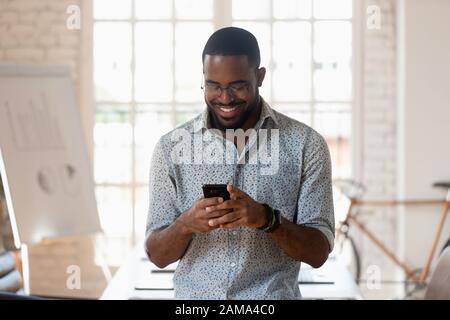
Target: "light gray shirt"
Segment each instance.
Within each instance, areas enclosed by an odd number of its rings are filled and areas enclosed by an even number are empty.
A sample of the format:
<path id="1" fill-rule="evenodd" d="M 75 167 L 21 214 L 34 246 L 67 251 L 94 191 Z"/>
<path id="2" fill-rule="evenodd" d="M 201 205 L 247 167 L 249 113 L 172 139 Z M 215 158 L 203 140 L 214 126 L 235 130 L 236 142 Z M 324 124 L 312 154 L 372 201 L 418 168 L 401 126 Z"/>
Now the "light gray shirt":
<path id="1" fill-rule="evenodd" d="M 150 197 L 147 225 L 147 235 L 153 231 L 169 225 L 203 196 L 201 185 L 231 182 L 257 201 L 278 209 L 283 217 L 295 223 L 320 230 L 326 237 L 332 250 L 334 243 L 334 219 L 331 176 L 331 163 L 328 147 L 323 137 L 310 127 L 275 111 L 264 100 L 260 117 L 242 152 L 238 152 L 234 143 L 210 127 L 210 120 L 207 110 L 160 138 L 152 156 L 149 185 Z M 269 234 L 254 228 L 240 227 L 232 229 L 216 229 L 210 232 L 194 234 L 184 256 L 180 259 L 174 277 L 175 298 L 180 299 L 297 299 L 301 297 L 297 280 L 301 264 L 290 257 L 271 239 Z"/>

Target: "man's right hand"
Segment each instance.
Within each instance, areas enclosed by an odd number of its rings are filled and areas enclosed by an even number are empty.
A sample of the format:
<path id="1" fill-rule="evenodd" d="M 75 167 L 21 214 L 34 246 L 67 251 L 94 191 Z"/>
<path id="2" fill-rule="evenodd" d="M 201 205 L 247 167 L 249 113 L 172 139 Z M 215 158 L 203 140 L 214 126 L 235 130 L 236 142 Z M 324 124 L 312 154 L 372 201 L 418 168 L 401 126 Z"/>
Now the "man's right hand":
<path id="1" fill-rule="evenodd" d="M 211 226 L 208 224 L 210 219 L 222 216 L 232 209 L 226 209 L 207 212 L 206 208 L 212 206 L 216 206 L 223 202 L 222 198 L 216 197 L 214 198 L 202 198 L 195 202 L 192 207 L 184 212 L 170 225 L 150 233 L 146 240 L 146 249 L 150 260 L 161 269 L 172 263 L 180 259 L 184 254 L 194 233 L 203 233 L 210 232 L 220 226 Z"/>
<path id="2" fill-rule="evenodd" d="M 207 207 L 217 205 L 223 202 L 223 198 L 217 197 L 211 198 L 202 198 L 195 202 L 193 206 L 182 214 L 179 218 L 179 221 L 182 225 L 185 232 L 190 234 L 197 233 L 204 233 L 209 232 L 219 227 L 220 226 L 215 226 L 211 227 L 208 223 L 211 218 L 216 218 L 221 216 L 229 212 L 229 209 L 210 212 L 205 211 Z"/>

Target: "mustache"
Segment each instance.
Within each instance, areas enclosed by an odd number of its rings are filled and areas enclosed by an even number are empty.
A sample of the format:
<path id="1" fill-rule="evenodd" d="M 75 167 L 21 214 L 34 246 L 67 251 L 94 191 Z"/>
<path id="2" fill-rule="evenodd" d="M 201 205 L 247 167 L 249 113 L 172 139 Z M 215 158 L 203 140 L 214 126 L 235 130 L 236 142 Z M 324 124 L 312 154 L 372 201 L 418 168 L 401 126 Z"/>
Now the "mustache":
<path id="1" fill-rule="evenodd" d="M 246 102 L 243 101 L 233 101 L 235 102 L 231 102 L 227 104 L 223 104 L 218 102 L 216 103 L 217 102 L 212 102 L 213 105 L 217 107 L 234 107 L 242 104 Z"/>

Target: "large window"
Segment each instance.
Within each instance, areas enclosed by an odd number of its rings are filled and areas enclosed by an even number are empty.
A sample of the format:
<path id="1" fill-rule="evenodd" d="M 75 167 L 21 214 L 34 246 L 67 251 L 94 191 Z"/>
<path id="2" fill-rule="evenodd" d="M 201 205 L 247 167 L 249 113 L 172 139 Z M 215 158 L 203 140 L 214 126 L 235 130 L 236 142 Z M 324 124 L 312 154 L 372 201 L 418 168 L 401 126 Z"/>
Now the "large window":
<path id="1" fill-rule="evenodd" d="M 334 177 L 350 175 L 350 150 L 352 91 L 352 0 L 98 0 L 94 0 L 94 72 L 95 94 L 94 163 L 97 198 L 103 227 L 107 234 L 139 237 L 143 235 L 147 211 L 149 162 L 153 148 L 160 136 L 204 110 L 203 95 L 200 86 L 202 77 L 201 52 L 208 37 L 216 29 L 230 24 L 246 28 L 255 34 L 261 47 L 262 63 L 268 70 L 261 94 L 276 109 L 313 127 L 327 139 L 332 156 Z"/>

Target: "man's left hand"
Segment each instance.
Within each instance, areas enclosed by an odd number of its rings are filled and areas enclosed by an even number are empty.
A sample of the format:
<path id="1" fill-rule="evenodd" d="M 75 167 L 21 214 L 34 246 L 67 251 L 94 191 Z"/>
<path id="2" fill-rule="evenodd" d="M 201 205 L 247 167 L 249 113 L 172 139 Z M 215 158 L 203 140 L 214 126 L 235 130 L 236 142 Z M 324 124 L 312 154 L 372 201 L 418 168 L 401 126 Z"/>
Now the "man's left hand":
<path id="1" fill-rule="evenodd" d="M 226 187 L 230 195 L 230 199 L 218 205 L 207 207 L 205 211 L 210 212 L 221 210 L 230 210 L 230 212 L 218 218 L 212 219 L 209 220 L 209 226 L 219 226 L 223 228 L 234 228 L 243 226 L 251 228 L 257 228 L 261 227 L 267 223 L 266 208 L 261 204 L 257 202 L 244 192 L 235 187 L 230 184 Z"/>

